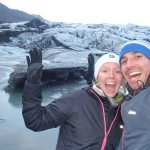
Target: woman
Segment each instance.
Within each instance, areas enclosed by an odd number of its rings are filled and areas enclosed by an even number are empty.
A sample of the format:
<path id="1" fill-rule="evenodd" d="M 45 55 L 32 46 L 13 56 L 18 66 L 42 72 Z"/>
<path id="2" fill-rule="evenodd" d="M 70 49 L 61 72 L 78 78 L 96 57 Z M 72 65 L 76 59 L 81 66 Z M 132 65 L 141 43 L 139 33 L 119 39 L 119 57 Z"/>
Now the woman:
<path id="1" fill-rule="evenodd" d="M 52 128 L 60 126 L 59 135 L 56 150 L 114 150 L 118 145 L 121 136 L 122 130 L 119 126 L 123 123 L 120 117 L 120 105 L 116 101 L 117 94 L 120 87 L 122 83 L 122 75 L 120 71 L 119 62 L 119 57 L 114 54 L 107 54 L 98 59 L 95 65 L 95 70 L 94 75 L 96 79 L 97 83 L 90 87 L 69 93 L 55 100 L 51 103 L 46 106 L 41 106 L 42 98 L 42 90 L 40 84 L 41 75 L 42 69 L 42 55 L 41 51 L 31 50 L 30 52 L 30 56 L 27 57 L 28 66 L 27 75 L 27 80 L 25 84 L 23 96 L 23 115 L 26 126 L 30 129 L 34 131 L 41 131 Z"/>

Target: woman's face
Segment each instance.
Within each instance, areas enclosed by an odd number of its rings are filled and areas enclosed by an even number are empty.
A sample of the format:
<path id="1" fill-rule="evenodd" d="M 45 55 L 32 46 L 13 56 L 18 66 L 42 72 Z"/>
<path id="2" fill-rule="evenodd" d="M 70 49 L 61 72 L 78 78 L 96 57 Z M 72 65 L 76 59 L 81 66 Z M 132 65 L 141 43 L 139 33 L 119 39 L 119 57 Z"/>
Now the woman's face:
<path id="1" fill-rule="evenodd" d="M 98 74 L 97 79 L 99 86 L 103 92 L 104 92 L 106 96 L 110 97 L 114 97 L 117 93 L 122 83 L 122 79 L 123 79 L 120 68 L 119 64 L 111 62 L 106 62 L 108 63 L 104 63 L 100 69 Z"/>

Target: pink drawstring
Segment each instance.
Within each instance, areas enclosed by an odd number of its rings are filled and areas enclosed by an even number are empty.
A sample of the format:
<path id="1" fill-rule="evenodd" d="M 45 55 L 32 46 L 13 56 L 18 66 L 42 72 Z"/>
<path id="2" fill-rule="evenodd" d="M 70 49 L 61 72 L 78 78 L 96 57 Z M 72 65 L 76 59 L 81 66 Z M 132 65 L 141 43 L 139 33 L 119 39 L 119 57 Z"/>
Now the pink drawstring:
<path id="1" fill-rule="evenodd" d="M 107 142 L 107 136 L 105 136 L 103 142 L 101 149 L 102 150 L 104 150 L 105 147 Z"/>
<path id="2" fill-rule="evenodd" d="M 104 135 L 105 135 L 101 149 L 102 150 L 104 150 L 107 142 L 107 138 L 114 124 L 114 123 L 116 120 L 120 107 L 120 104 L 117 110 L 116 114 L 109 128 L 108 133 L 106 130 L 107 125 L 105 124 L 107 124 L 106 121 L 106 114 L 104 108 L 104 106 L 100 98 L 99 97 L 94 91 L 90 90 L 98 99 L 100 102 L 102 106 L 103 117 L 104 121 Z"/>
<path id="3" fill-rule="evenodd" d="M 106 128 L 106 118 L 104 114 L 105 114 L 104 106 L 102 102 L 95 92 L 91 90 L 90 90 L 98 99 L 100 102 L 102 106 L 103 117 L 104 123 L 104 135 L 106 136 L 107 133 Z"/>

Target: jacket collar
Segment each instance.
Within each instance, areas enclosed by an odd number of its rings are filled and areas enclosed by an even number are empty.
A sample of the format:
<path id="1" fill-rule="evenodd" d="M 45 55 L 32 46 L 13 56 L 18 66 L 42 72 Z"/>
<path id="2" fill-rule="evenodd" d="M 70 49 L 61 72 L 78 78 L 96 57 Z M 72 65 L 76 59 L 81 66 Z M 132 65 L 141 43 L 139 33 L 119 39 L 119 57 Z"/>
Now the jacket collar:
<path id="1" fill-rule="evenodd" d="M 107 98 L 111 105 L 115 107 L 119 105 L 120 104 L 120 100 L 119 103 L 116 99 L 118 98 L 118 94 L 113 98 L 111 98 L 105 95 L 105 93 L 99 88 L 94 84 L 93 87 L 92 87 L 95 92 L 100 96 Z M 119 94 L 119 96 L 120 96 L 120 95 Z"/>
<path id="2" fill-rule="evenodd" d="M 150 85 L 150 76 L 149 76 L 147 81 L 146 84 L 141 87 L 138 88 L 140 89 L 135 90 L 130 87 L 128 83 L 127 84 L 127 89 L 129 93 L 130 97 L 132 97 L 136 95 L 141 91 L 147 87 L 149 87 Z"/>

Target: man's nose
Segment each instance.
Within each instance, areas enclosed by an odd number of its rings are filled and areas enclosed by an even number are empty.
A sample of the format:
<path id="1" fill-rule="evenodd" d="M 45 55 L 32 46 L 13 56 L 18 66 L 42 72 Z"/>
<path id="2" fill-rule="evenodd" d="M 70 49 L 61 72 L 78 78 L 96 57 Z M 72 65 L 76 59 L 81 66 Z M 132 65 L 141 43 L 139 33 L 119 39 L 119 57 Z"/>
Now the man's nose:
<path id="1" fill-rule="evenodd" d="M 127 68 L 131 68 L 131 67 L 135 66 L 135 60 L 131 59 L 128 59 L 127 64 Z"/>

